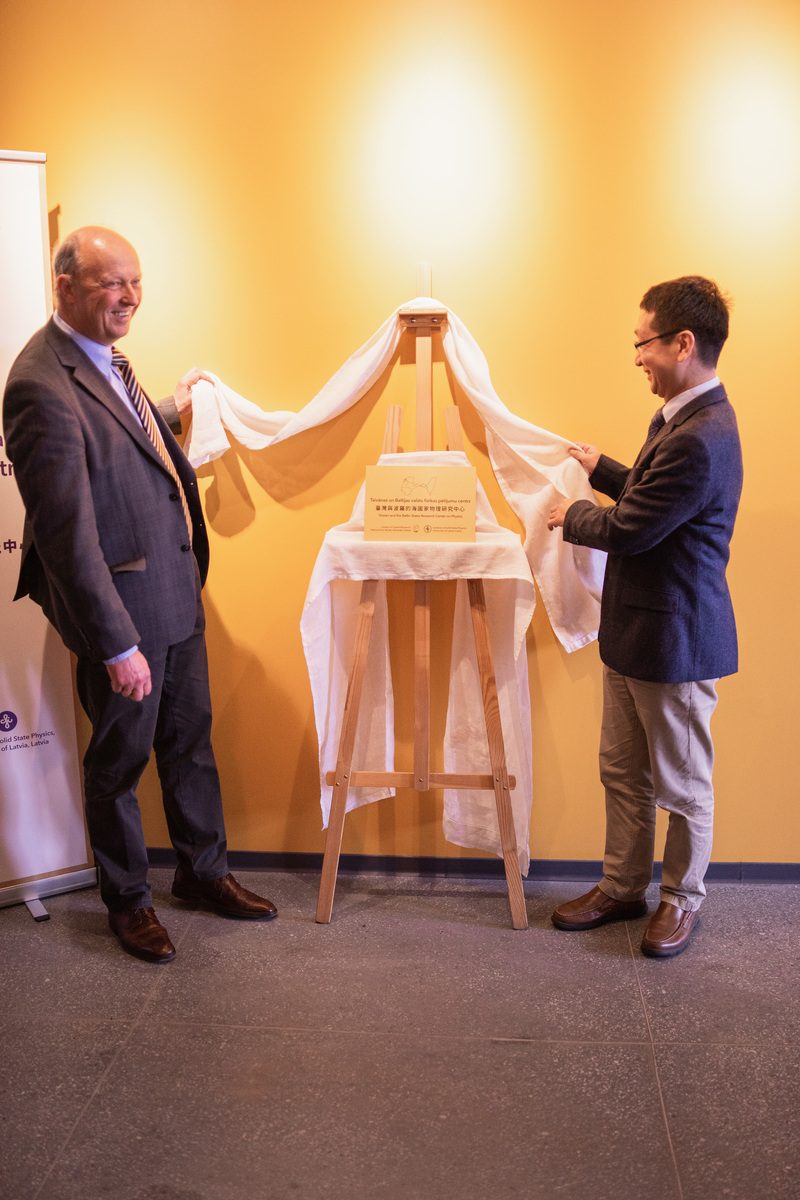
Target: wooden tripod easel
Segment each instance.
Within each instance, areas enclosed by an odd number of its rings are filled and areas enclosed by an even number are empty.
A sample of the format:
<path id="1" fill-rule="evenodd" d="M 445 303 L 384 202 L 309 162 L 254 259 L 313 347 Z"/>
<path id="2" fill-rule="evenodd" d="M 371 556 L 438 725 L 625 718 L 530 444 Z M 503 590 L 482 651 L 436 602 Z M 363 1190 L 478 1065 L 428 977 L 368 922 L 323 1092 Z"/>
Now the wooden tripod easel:
<path id="1" fill-rule="evenodd" d="M 352 769 L 353 752 L 376 597 L 379 580 L 364 580 L 362 586 L 353 661 L 347 687 L 335 772 L 329 772 L 326 779 L 333 791 L 315 921 L 322 923 L 330 922 L 340 854 L 349 787 L 380 786 L 413 788 L 421 792 L 434 788 L 494 790 L 513 928 L 527 928 L 527 917 L 509 792 L 517 785 L 514 777 L 508 775 L 482 578 L 467 580 L 492 773 L 487 775 L 430 772 L 430 580 L 416 580 L 414 607 L 414 682 L 415 727 L 413 772 L 367 772 Z M 432 449 L 432 331 L 443 326 L 447 315 L 432 305 L 430 310 L 400 312 L 407 329 L 415 331 L 416 353 L 416 450 Z M 402 407 L 391 406 L 388 413 L 382 453 L 395 453 L 398 448 Z M 449 450 L 464 450 L 458 407 L 454 405 L 444 409 Z M 418 296 L 431 296 L 429 267 L 426 276 L 418 271 Z"/>

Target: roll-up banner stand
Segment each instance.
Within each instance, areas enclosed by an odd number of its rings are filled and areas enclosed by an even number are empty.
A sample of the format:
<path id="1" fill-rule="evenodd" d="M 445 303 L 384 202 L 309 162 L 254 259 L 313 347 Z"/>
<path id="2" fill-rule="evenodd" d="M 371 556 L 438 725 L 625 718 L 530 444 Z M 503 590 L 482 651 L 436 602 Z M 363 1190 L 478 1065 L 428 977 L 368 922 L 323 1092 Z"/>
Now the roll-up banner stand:
<path id="1" fill-rule="evenodd" d="M 36 920 L 48 918 L 41 898 L 97 883 L 84 821 L 76 740 L 74 704 L 69 654 L 37 605 L 26 598 L 12 604 L 20 563 L 24 511 L 3 440 L 0 436 L 0 907 L 25 902 Z M 12 363 L 31 335 L 49 319 L 52 302 L 44 154 L 0 150 L 0 393 Z"/>

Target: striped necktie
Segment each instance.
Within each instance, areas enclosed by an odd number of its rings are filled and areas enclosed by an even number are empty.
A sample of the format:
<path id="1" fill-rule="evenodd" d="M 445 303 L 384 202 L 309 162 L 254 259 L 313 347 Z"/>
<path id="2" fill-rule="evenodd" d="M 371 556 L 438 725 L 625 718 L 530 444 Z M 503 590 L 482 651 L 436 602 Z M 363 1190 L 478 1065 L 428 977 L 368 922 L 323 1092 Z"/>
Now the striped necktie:
<path id="1" fill-rule="evenodd" d="M 645 446 L 655 437 L 658 432 L 665 424 L 665 420 L 662 409 L 658 409 L 651 420 L 646 437 Z"/>
<path id="2" fill-rule="evenodd" d="M 186 495 L 174 463 L 167 449 L 162 436 L 154 418 L 150 404 L 134 373 L 131 365 L 126 356 L 114 348 L 112 352 L 112 364 L 120 374 L 145 431 L 176 485 L 186 520 L 190 544 L 193 537 L 193 528 Z"/>

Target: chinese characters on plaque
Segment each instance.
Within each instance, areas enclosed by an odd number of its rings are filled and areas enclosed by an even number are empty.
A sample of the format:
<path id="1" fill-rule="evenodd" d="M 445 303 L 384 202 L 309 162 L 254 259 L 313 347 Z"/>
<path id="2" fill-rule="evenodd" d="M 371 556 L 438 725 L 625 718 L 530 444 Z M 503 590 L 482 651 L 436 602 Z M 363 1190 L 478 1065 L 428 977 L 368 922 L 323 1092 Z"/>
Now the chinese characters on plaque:
<path id="1" fill-rule="evenodd" d="M 446 465 L 440 466 L 414 465 L 410 466 L 368 466 L 366 470 L 365 513 L 365 540 L 380 541 L 454 542 L 474 542 L 476 522 L 476 469 L 469 466 Z"/>

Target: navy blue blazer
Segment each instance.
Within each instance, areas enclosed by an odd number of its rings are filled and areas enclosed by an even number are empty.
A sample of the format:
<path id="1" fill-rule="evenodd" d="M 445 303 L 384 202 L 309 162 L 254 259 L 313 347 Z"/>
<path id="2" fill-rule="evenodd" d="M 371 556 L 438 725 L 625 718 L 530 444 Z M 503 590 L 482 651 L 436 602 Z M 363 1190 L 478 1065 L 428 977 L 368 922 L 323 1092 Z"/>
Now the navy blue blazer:
<path id="1" fill-rule="evenodd" d="M 589 501 L 576 501 L 567 510 L 563 534 L 567 541 L 609 552 L 602 597 L 599 645 L 602 662 L 623 675 L 647 681 L 673 683 L 716 678 L 737 672 L 738 662 L 736 627 L 726 576 L 730 543 L 742 488 L 742 455 L 735 414 L 721 385 L 689 401 L 641 451 L 632 469 L 602 455 L 590 479 L 592 487 L 617 501 L 612 507 L 597 507 Z"/>
<path id="2" fill-rule="evenodd" d="M 174 481 L 141 425 L 78 345 L 51 321 L 31 338 L 10 369 L 3 405 L 4 437 L 27 512 L 17 599 L 27 594 L 38 603 L 71 651 L 97 661 L 108 659 L 143 641 L 168 646 L 189 637 L 196 622 L 198 589 L 208 570 L 208 542 L 194 472 L 157 409 L 155 417 L 186 492 L 193 523 L 193 547 L 189 545 L 186 524 Z"/>

